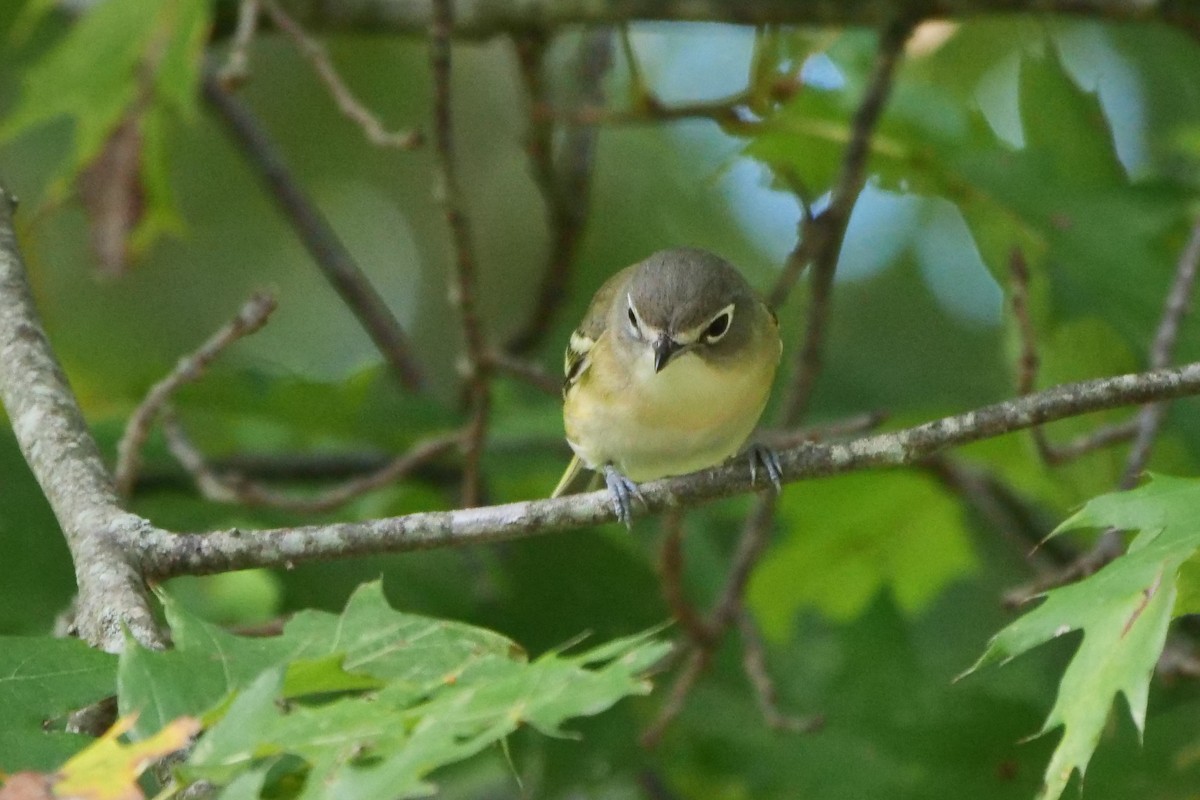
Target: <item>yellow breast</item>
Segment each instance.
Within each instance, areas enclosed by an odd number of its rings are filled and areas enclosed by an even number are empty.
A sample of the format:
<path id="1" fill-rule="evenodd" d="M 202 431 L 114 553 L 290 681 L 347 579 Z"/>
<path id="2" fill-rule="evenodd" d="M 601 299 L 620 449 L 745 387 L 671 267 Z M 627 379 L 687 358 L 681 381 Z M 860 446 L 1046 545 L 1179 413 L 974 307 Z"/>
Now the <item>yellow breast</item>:
<path id="1" fill-rule="evenodd" d="M 711 364 L 693 353 L 681 354 L 659 373 L 654 373 L 652 352 L 648 348 L 630 365 L 619 365 L 612 349 L 602 340 L 592 349 L 592 363 L 583 379 L 568 394 L 564 411 L 568 441 L 587 467 L 596 468 L 610 463 L 634 482 L 687 473 L 718 464 L 738 452 L 754 428 L 766 403 L 777 363 L 778 344 L 767 343 L 776 353 L 746 358 L 728 366 Z"/>

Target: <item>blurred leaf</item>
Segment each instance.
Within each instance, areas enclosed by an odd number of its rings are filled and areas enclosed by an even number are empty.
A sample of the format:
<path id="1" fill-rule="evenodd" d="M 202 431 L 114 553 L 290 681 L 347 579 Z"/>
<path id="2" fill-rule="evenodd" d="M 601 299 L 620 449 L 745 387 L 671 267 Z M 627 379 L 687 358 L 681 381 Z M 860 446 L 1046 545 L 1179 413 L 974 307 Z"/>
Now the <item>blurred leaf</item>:
<path id="1" fill-rule="evenodd" d="M 152 736 L 132 744 L 123 744 L 116 740 L 133 726 L 134 719 L 127 717 L 117 721 L 106 733 L 63 765 L 54 786 L 55 795 L 80 800 L 141 800 L 144 796 L 137 782 L 138 776 L 152 764 L 186 747 L 200 728 L 199 720 L 185 717 L 173 720 Z"/>
<path id="2" fill-rule="evenodd" d="M 50 200 L 57 201 L 64 195 L 70 181 L 83 173 L 85 206 L 93 216 L 93 234 L 107 267 L 123 265 L 125 240 L 136 254 L 163 232 L 179 229 L 178 217 L 166 179 L 166 154 L 162 146 L 163 124 L 172 116 L 194 114 L 204 41 L 209 23 L 209 0 L 172 0 L 156 5 L 151 13 L 140 0 L 114 0 L 90 6 L 59 43 L 26 73 L 20 102 L 0 129 L 1 143 L 64 116 L 74 123 L 72 150 L 51 179 Z"/>
<path id="3" fill-rule="evenodd" d="M 849 620 L 862 613 L 882 589 L 889 590 L 908 614 L 925 608 L 950 582 L 966 575 L 977 567 L 958 504 L 930 478 L 910 473 L 893 472 L 800 483 L 789 487 L 779 514 L 790 535 L 767 554 L 753 576 L 747 598 L 766 631 L 776 638 L 785 638 L 799 609 L 812 607 L 836 620 Z"/>
<path id="4" fill-rule="evenodd" d="M 1111 527 L 1139 531 L 1125 554 L 1085 580 L 1048 592 L 1044 603 L 995 635 L 984 654 L 968 672 L 993 663 L 1007 661 L 1040 644 L 1075 630 L 1083 630 L 1083 641 L 1063 675 L 1057 699 L 1039 735 L 1063 725 L 1063 735 L 1048 766 L 1041 798 L 1057 800 L 1075 770 L 1082 776 L 1103 731 L 1115 695 L 1124 694 L 1138 732 L 1144 729 L 1149 683 L 1166 638 L 1167 627 L 1175 610 L 1179 568 L 1200 549 L 1200 520 L 1194 512 L 1200 502 L 1200 481 L 1156 476 L 1149 484 L 1129 492 L 1109 494 L 1093 499 L 1054 531 Z"/>
<path id="5" fill-rule="evenodd" d="M 79 640 L 44 637 L 0 637 L 0 736 L 0 771 L 33 770 L 51 771 L 90 741 L 88 737 L 63 732 L 65 717 L 73 711 L 104 699 L 114 693 L 117 663 L 116 656 L 94 650 Z"/>

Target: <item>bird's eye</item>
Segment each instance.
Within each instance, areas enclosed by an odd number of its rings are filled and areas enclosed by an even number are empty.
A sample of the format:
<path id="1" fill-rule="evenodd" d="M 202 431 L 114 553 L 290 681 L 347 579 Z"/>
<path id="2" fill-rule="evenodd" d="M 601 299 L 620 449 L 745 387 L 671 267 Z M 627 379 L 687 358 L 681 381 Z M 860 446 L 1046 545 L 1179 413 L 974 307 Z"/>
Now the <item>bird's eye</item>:
<path id="1" fill-rule="evenodd" d="M 704 335 L 705 341 L 712 343 L 718 341 L 727 333 L 731 319 L 731 314 L 726 311 L 715 317 L 705 330 Z"/>
<path id="2" fill-rule="evenodd" d="M 637 317 L 634 310 L 631 305 L 628 309 L 627 314 L 628 320 L 633 331 L 636 333 L 639 329 Z"/>

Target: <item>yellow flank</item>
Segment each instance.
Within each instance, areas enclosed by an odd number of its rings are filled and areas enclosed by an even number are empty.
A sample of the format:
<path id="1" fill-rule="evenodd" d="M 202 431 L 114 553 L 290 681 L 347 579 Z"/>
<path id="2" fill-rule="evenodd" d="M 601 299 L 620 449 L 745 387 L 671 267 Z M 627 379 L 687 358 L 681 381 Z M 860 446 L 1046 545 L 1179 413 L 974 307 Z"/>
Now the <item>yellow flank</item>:
<path id="1" fill-rule="evenodd" d="M 610 463 L 634 483 L 687 473 L 719 464 L 739 451 L 753 430 L 768 399 L 778 359 L 780 345 L 776 328 L 772 321 L 749 346 L 750 351 L 726 364 L 709 363 L 694 353 L 682 353 L 659 373 L 654 372 L 653 353 L 646 347 L 632 366 L 617 364 L 607 331 L 597 340 L 589 352 L 590 366 L 566 395 L 564 417 L 568 442 L 584 465 L 594 469 Z M 568 483 L 577 466 L 563 480 Z"/>

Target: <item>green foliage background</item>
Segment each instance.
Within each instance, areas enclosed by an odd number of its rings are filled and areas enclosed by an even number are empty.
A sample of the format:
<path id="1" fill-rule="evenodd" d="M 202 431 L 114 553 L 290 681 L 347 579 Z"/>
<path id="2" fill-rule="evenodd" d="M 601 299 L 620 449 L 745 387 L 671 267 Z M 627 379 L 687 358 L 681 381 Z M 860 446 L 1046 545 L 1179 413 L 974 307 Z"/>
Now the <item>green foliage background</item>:
<path id="1" fill-rule="evenodd" d="M 1000 302 L 1014 246 L 1029 258 L 1044 385 L 1140 368 L 1193 215 L 1200 162 L 1200 46 L 1165 28 L 1026 18 L 964 22 L 947 41 L 905 61 L 876 138 L 869 185 L 849 226 L 815 419 L 885 408 L 899 424 L 1011 396 L 1016 340 Z M 827 718 L 820 734 L 802 737 L 765 730 L 732 641 L 656 752 L 635 745 L 661 701 L 663 689 L 572 724 L 582 740 L 544 738 L 525 731 L 436 777 L 446 797 L 641 797 L 651 781 L 684 798 L 1028 798 L 1038 789 L 1058 733 L 1019 745 L 1042 726 L 1077 638 L 1068 636 L 1009 665 L 951 683 L 1013 617 L 998 602 L 1004 589 L 1029 579 L 1028 542 L 1000 535 L 925 472 L 863 474 L 787 487 L 773 544 L 751 585 L 749 605 L 768 636 L 770 665 L 786 709 Z M 408 329 L 436 386 L 431 398 L 398 396 L 361 330 L 318 274 L 212 117 L 179 87 L 158 121 L 165 193 L 156 207 L 179 231 L 149 240 L 135 269 L 116 280 L 96 277 L 77 204 L 37 213 L 81 145 L 61 115 L 0 144 L 0 179 L 23 199 L 21 239 L 50 336 L 109 457 L 124 420 L 151 382 L 231 315 L 252 289 L 270 285 L 281 301 L 273 322 L 177 399 L 183 417 L 208 453 L 396 450 L 459 419 L 454 373 L 459 337 L 444 285 L 450 257 L 428 149 L 403 154 L 374 149 L 339 115 L 300 57 L 277 36 L 262 35 L 253 49 L 254 78 L 241 93 Z M 870 32 L 781 32 L 771 42 L 779 67 L 822 53 L 843 77 L 841 87 L 807 86 L 756 124 L 717 133 L 710 122 L 600 127 L 591 213 L 564 307 L 538 359 L 550 370 L 592 291 L 612 271 L 658 248 L 686 244 L 720 251 L 766 289 L 787 247 L 745 219 L 765 210 L 729 177 L 748 163 L 789 168 L 819 201 L 834 178 L 876 43 Z M 639 633 L 667 618 L 654 570 L 659 527 L 646 520 L 629 535 L 615 527 L 458 551 L 432 552 L 175 581 L 166 590 L 191 612 L 220 623 L 252 623 L 302 609 L 340 610 L 358 585 L 378 577 L 395 608 L 495 629 L 537 655 L 589 631 L 596 643 Z M 521 150 L 526 116 L 510 43 L 500 40 L 456 46 L 454 67 L 458 152 L 481 262 L 483 310 L 490 336 L 500 342 L 524 322 L 547 247 L 543 210 Z M 8 566 L 0 603 L 0 635 L 42 635 L 72 596 L 72 567 L 52 517 L 8 433 L 0 431 L 0 562 Z M 1087 798 L 1191 798 L 1200 779 L 1196 686 L 1152 683 L 1144 745 L 1118 703 L 1087 776 Z M 493 443 L 484 461 L 491 501 L 544 496 L 566 459 L 555 400 L 507 383 L 497 393 Z M 964 455 L 1017 488 L 1031 534 L 1042 535 L 1086 500 L 1113 487 L 1124 463 L 1122 447 L 1052 472 L 1039 463 L 1027 438 L 1014 436 L 970 447 Z M 347 35 L 327 42 L 340 71 L 365 102 L 393 125 L 428 125 L 430 85 L 424 41 Z M 680 66 L 712 60 L 735 91 L 748 64 L 717 57 L 747 36 L 729 27 L 636 26 L 633 39 L 654 88 L 707 100 L 706 86 L 671 83 Z M 52 17 L 28 30 L 15 28 L 20 3 L 0 10 L 0 122 L 13 127 L 66 24 Z M 170 529 L 282 525 L 311 519 L 200 502 L 183 482 L 164 481 L 137 496 L 134 509 Z M 743 497 L 688 514 L 687 589 L 702 603 L 718 589 L 747 502 Z M 453 506 L 454 487 L 417 481 L 367 497 L 326 518 L 369 517 Z M 1176 474 L 1195 474 L 1200 432 L 1189 402 L 1171 414 L 1152 467 Z M 577 32 L 564 32 L 547 70 L 560 104 L 572 101 L 569 62 Z M 613 106 L 625 102 L 630 72 L 620 60 L 606 84 Z M 780 315 L 789 342 L 802 328 L 801 288 Z M 1062 439 L 1123 415 L 1115 412 L 1050 428 Z M 1177 360 L 1200 357 L 1200 326 L 1184 325 Z M 178 477 L 156 440 L 149 469 Z M 109 54 L 79 52 L 84 65 Z"/>

